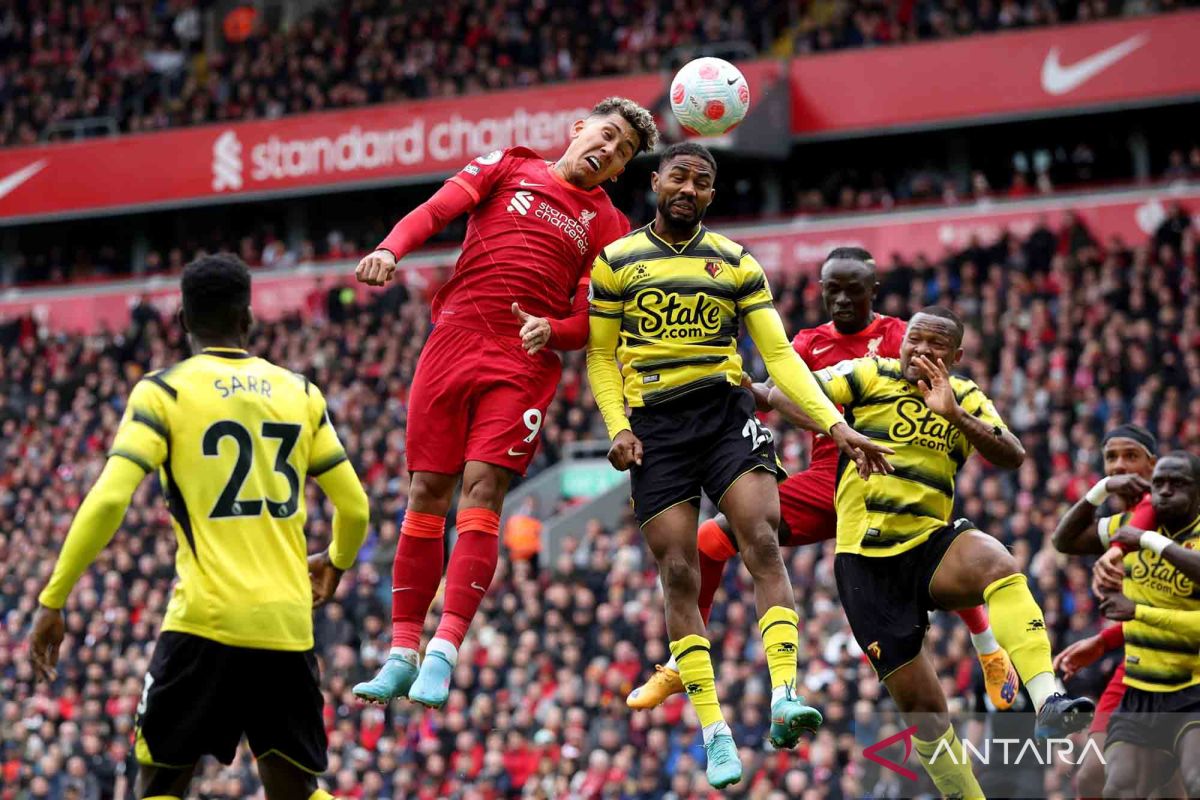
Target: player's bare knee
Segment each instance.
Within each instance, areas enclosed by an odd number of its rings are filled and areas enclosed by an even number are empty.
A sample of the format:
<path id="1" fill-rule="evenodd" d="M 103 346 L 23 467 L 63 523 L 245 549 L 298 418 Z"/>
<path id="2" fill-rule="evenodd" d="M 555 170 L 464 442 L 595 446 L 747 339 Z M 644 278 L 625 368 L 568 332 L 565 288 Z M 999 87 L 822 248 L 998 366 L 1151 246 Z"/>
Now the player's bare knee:
<path id="1" fill-rule="evenodd" d="M 412 475 L 409 491 L 408 505 L 412 510 L 426 513 L 444 515 L 448 513 L 453 494 L 455 483 L 446 476 L 430 473 L 418 473 Z"/>
<path id="2" fill-rule="evenodd" d="M 1137 775 L 1137 768 L 1139 760 L 1135 758 L 1120 760 L 1109 758 L 1104 780 L 1103 797 L 1121 798 L 1138 796 Z"/>
<path id="3" fill-rule="evenodd" d="M 665 590 L 674 597 L 694 597 L 699 595 L 699 576 L 698 569 L 682 551 L 673 551 L 665 554 L 659 561 L 659 567 Z"/>
<path id="4" fill-rule="evenodd" d="M 757 576 L 783 570 L 783 564 L 779 544 L 773 529 L 765 526 L 747 541 L 743 541 L 741 552 L 743 561 L 752 576 Z"/>
<path id="5" fill-rule="evenodd" d="M 509 482 L 509 476 L 501 467 L 490 467 L 469 469 L 464 473 L 460 504 L 465 507 L 474 507 L 487 508 L 499 513 Z"/>

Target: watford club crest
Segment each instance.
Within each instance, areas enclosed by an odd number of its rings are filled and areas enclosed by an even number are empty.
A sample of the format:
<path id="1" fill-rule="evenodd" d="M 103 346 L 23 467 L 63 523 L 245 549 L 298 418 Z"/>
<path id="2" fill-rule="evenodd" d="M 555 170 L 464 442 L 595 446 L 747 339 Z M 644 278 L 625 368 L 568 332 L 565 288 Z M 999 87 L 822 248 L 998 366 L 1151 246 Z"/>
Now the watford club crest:
<path id="1" fill-rule="evenodd" d="M 721 262 L 717 261 L 708 261 L 705 266 L 705 270 L 712 278 L 716 278 L 722 267 Z"/>
<path id="2" fill-rule="evenodd" d="M 878 641 L 873 641 L 868 645 L 867 650 L 873 660 L 878 661 L 881 656 L 881 648 Z"/>

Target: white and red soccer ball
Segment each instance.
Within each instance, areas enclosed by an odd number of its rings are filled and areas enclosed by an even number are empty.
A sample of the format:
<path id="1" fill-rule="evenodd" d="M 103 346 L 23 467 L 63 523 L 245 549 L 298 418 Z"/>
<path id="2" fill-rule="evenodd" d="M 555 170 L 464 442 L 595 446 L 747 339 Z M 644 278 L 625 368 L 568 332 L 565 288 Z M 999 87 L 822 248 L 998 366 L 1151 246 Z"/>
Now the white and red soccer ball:
<path id="1" fill-rule="evenodd" d="M 704 57 L 693 60 L 682 67 L 672 81 L 670 93 L 671 108 L 676 118 L 685 131 L 700 136 L 716 136 L 727 132 L 741 122 L 747 114 L 750 103 L 750 91 L 745 77 L 733 64 L 718 58 Z"/>

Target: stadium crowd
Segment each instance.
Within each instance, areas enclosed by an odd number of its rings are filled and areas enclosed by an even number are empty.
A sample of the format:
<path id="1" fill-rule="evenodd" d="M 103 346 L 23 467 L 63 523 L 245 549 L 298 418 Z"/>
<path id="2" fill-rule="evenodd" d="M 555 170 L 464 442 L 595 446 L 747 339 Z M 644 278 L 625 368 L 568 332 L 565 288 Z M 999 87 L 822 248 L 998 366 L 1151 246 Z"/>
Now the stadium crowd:
<path id="1" fill-rule="evenodd" d="M 670 69 L 700 52 L 731 57 L 792 54 L 962 36 L 974 33 L 1171 10 L 1195 0 L 942 0 L 822 0 L 818 3 L 716 0 L 702 4 L 673 0 L 590 0 L 585 13 L 566 0 L 540 2 L 461 0 L 422 5 L 395 0 L 345 0 L 323 3 L 285 31 L 271 30 L 267 18 L 244 6 L 220 21 L 214 15 L 229 8 L 206 0 L 101 0 L 85 3 L 6 1 L 0 4 L 0 147 L 112 131 L 139 132 L 218 121 L 279 117 L 288 114 L 413 98 L 444 96 L 598 76 Z M 66 122 L 99 119 L 103 124 L 74 126 Z M 222 33 L 205 38 L 209 26 Z"/>
<path id="2" fill-rule="evenodd" d="M 573 798 L 709 798 L 696 720 L 681 695 L 654 712 L 629 713 L 623 698 L 667 654 L 661 595 L 652 561 L 631 519 L 609 530 L 593 522 L 572 535 L 558 560 L 534 572 L 527 561 L 505 559 L 459 661 L 449 705 L 438 713 L 400 702 L 385 710 L 357 705 L 349 687 L 372 674 L 389 650 L 389 566 L 406 504 L 404 437 L 406 390 L 429 325 L 425 292 L 394 288 L 367 307 L 316 301 L 300 316 L 260 326 L 252 350 L 307 374 L 324 388 L 335 423 L 363 479 L 373 505 L 371 537 L 333 602 L 315 617 L 331 751 L 330 789 L 347 798 Z M 1196 228 L 1180 210 L 1146 243 L 1097 242 L 1080 222 L 934 260 L 894 263 L 884 274 L 879 309 L 901 317 L 930 302 L 949 302 L 969 320 L 963 371 L 982 383 L 1031 456 L 1017 473 L 1000 473 L 974 458 L 957 481 L 961 511 L 1012 548 L 1040 600 L 1056 649 L 1098 630 L 1086 563 L 1054 555 L 1047 537 L 1057 519 L 1100 475 L 1099 433 L 1119 421 L 1134 421 L 1156 432 L 1162 448 L 1200 449 L 1200 293 Z M 130 732 L 155 634 L 170 590 L 174 542 L 156 480 L 145 480 L 120 531 L 76 589 L 67 607 L 67 641 L 54 686 L 34 685 L 24 641 L 36 597 L 80 499 L 98 473 L 130 387 L 148 369 L 163 367 L 185 354 L 178 327 L 142 306 L 126 332 L 92 337 L 57 335 L 24 318 L 0 327 L 0 800 L 125 798 L 131 784 Z M 776 753 L 764 744 L 768 690 L 756 632 L 749 578 L 743 569 L 729 570 L 712 618 L 718 682 L 748 774 L 728 795 L 768 800 L 853 797 L 873 789 L 852 733 L 876 730 L 889 701 L 848 631 L 834 590 L 831 543 L 787 553 L 802 622 L 800 661 L 804 695 L 827 715 L 822 732 L 796 753 Z M 572 353 L 544 431 L 545 448 L 535 469 L 552 463 L 564 441 L 605 436 L 583 377 L 582 353 Z M 958 709 L 976 709 L 983 685 L 965 627 L 940 614 L 929 638 L 947 694 Z M 206 761 L 192 791 L 200 798 L 244 798 L 258 792 L 249 754 L 242 750 L 232 768 Z M 776 280 L 777 303 L 792 331 L 824 321 L 813 276 L 805 271 Z M 310 481 L 307 501 L 314 550 L 329 534 L 330 513 Z M 807 461 L 806 438 L 780 429 L 781 453 L 793 471 Z M 1113 656 L 1074 679 L 1072 692 L 1098 696 Z"/>

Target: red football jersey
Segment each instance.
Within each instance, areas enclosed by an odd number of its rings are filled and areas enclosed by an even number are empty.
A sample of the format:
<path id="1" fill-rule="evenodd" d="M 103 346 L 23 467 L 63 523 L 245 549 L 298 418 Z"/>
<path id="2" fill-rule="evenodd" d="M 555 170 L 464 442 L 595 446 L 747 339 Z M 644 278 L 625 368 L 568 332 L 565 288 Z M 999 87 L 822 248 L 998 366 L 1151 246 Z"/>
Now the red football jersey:
<path id="1" fill-rule="evenodd" d="M 816 371 L 849 359 L 871 356 L 898 358 L 900 347 L 906 328 L 906 321 L 876 313 L 875 319 L 861 331 L 850 335 L 841 334 L 831 322 L 812 328 L 799 331 L 793 339 L 792 346 L 812 371 Z M 815 465 L 819 463 L 837 462 L 839 450 L 829 437 L 820 435 L 815 437 L 811 461 Z"/>
<path id="2" fill-rule="evenodd" d="M 589 275 L 592 262 L 604 247 L 629 231 L 628 221 L 612 204 L 604 189 L 583 190 L 564 181 L 539 154 L 522 146 L 477 157 L 449 180 L 466 190 L 477 202 L 468 219 L 467 230 L 453 276 L 438 292 L 432 304 L 433 321 L 467 327 L 496 335 L 517 336 L 520 326 L 510 310 L 514 300 L 530 315 L 561 319 L 570 315 L 572 297 L 581 278 Z"/>

